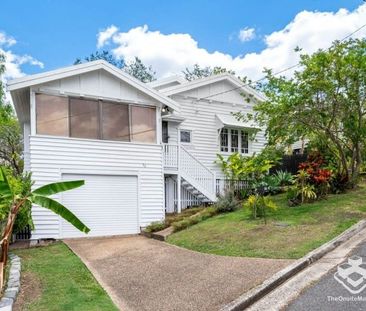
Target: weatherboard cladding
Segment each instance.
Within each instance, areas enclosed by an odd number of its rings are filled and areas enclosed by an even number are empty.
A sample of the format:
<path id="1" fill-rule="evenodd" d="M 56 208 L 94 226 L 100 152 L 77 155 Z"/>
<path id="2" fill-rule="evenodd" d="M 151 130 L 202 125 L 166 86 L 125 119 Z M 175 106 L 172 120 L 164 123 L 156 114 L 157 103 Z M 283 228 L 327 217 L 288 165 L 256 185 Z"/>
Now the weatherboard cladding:
<path id="1" fill-rule="evenodd" d="M 215 84 L 209 85 L 196 90 L 193 90 L 171 97 L 176 101 L 180 103 L 181 109 L 181 114 L 186 120 L 179 125 L 180 129 L 192 130 L 192 144 L 183 144 L 189 151 L 211 170 L 216 172 L 216 178 L 224 178 L 220 167 L 214 163 L 217 158 L 217 153 L 221 153 L 219 147 L 219 134 L 217 130 L 216 118 L 216 114 L 229 115 L 233 112 L 252 112 L 252 104 L 246 102 L 239 92 L 235 90 L 236 95 L 226 96 L 225 101 L 205 100 L 200 100 L 200 98 L 233 88 L 227 83 Z M 263 130 L 256 134 L 255 139 L 250 142 L 249 155 L 261 151 L 266 143 L 266 139 Z M 169 125 L 169 136 L 173 142 L 176 140 L 174 124 Z"/>
<path id="2" fill-rule="evenodd" d="M 35 187 L 52 182 L 60 181 L 62 172 L 82 172 L 106 175 L 119 173 L 124 174 L 138 174 L 139 181 L 139 194 L 140 226 L 145 226 L 151 222 L 164 219 L 163 192 L 162 154 L 160 145 L 155 145 L 100 141 L 69 138 L 38 136 L 33 136 L 30 140 L 30 149 L 31 153 L 30 164 L 33 177 L 36 182 Z M 60 238 L 60 220 L 58 216 L 46 209 L 34 206 L 33 213 L 35 228 L 32 238 Z M 61 200 L 60 196 L 54 197 Z"/>

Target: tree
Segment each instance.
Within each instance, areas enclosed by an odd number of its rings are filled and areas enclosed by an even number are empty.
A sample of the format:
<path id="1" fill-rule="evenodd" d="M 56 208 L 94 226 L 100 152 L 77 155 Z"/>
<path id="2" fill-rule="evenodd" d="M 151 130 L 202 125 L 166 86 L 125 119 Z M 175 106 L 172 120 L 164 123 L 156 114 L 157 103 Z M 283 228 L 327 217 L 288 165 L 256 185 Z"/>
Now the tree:
<path id="1" fill-rule="evenodd" d="M 366 134 L 366 39 L 350 39 L 344 42 L 335 41 L 329 50 L 320 50 L 312 55 L 301 55 L 300 65 L 302 70 L 295 73 L 293 78 L 275 77 L 269 69 L 267 73 L 267 83 L 262 86 L 268 100 L 257 104 L 254 108 L 255 112 L 252 117 L 265 126 L 270 144 L 286 143 L 290 144 L 304 137 L 320 140 L 326 143 L 337 164 L 339 173 L 350 181 L 350 185 L 354 185 L 358 177 L 365 153 L 364 151 Z"/>
<path id="2" fill-rule="evenodd" d="M 156 80 L 156 76 L 155 78 L 156 73 L 152 68 L 151 66 L 147 66 L 143 64 L 141 60 L 137 57 L 135 57 L 134 61 L 128 62 L 126 64 L 123 70 L 132 76 L 145 83 L 150 82 Z"/>
<path id="3" fill-rule="evenodd" d="M 126 63 L 123 59 L 118 59 L 108 51 L 104 50 L 101 52 L 97 51 L 84 58 L 85 59 L 78 58 L 75 60 L 74 65 L 80 64 L 84 62 L 88 62 L 98 60 L 104 60 L 113 65 L 121 69 L 134 77 L 139 80 L 145 83 L 150 82 L 156 80 L 156 74 L 154 70 L 153 70 L 151 66 L 147 66 L 137 57 L 132 61 Z"/>
<path id="4" fill-rule="evenodd" d="M 192 69 L 187 68 L 183 71 L 181 72 L 184 74 L 185 78 L 187 81 L 191 81 L 209 76 L 214 75 L 225 73 L 229 73 L 235 75 L 235 72 L 222 67 L 217 66 L 213 67 L 214 68 L 208 66 L 206 67 L 201 67 L 200 65 L 196 64 L 195 64 Z"/>
<path id="5" fill-rule="evenodd" d="M 18 175 L 22 173 L 23 169 L 22 146 L 22 137 L 20 129 L 19 124 L 15 116 L 12 106 L 6 102 L 4 88 L 1 78 L 2 75 L 5 71 L 5 59 L 4 55 L 0 54 L 0 165 L 3 164 L 10 166 L 14 174 Z"/>
<path id="6" fill-rule="evenodd" d="M 98 60 L 104 60 L 113 65 L 121 69 L 125 66 L 124 60 L 120 60 L 118 59 L 108 51 L 104 50 L 100 52 L 98 51 L 94 52 L 96 53 L 91 53 L 90 55 L 86 57 L 82 60 L 81 58 L 77 58 L 74 63 L 74 65 L 80 64 L 84 62 L 88 62 Z"/>
<path id="7" fill-rule="evenodd" d="M 0 290 L 3 284 L 4 268 L 7 262 L 8 248 L 12 234 L 14 225 L 18 215 L 25 209 L 30 210 L 33 203 L 46 208 L 59 215 L 78 229 L 83 232 L 87 233 L 91 230 L 77 218 L 73 213 L 60 203 L 50 198 L 49 196 L 65 191 L 77 188 L 84 184 L 84 180 L 74 181 L 70 181 L 48 184 L 32 191 L 31 189 L 32 185 L 30 173 L 22 176 L 21 183 L 21 187 L 15 187 L 10 183 L 7 175 L 7 171 L 5 167 L 0 166 L 0 210 L 2 211 L 7 210 L 8 217 L 2 234 L 2 238 L 0 242 L 1 247 L 0 266 Z"/>

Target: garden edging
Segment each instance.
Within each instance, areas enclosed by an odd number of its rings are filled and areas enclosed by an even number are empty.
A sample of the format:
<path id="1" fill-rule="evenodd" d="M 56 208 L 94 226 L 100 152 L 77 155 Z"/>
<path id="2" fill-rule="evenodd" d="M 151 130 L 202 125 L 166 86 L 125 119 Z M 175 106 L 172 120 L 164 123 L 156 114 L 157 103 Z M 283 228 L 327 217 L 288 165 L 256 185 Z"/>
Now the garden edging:
<path id="1" fill-rule="evenodd" d="M 259 300 L 299 272 L 337 247 L 348 240 L 366 227 L 366 220 L 362 220 L 357 223 L 330 241 L 317 248 L 284 269 L 275 274 L 260 285 L 245 293 L 233 301 L 221 308 L 220 311 L 236 311 L 243 310 Z"/>
<path id="2" fill-rule="evenodd" d="M 20 290 L 20 278 L 21 266 L 20 257 L 13 254 L 9 254 L 10 266 L 9 275 L 4 294 L 0 301 L 0 311 L 11 311 L 14 303 L 18 294 Z"/>

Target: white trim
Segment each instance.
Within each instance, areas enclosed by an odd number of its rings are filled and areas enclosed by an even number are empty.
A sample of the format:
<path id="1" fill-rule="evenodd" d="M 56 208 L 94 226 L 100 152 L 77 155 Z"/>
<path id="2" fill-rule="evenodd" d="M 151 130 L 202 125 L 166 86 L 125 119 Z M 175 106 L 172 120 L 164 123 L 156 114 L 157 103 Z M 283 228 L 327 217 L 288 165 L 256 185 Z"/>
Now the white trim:
<path id="1" fill-rule="evenodd" d="M 182 76 L 178 75 L 168 77 L 159 79 L 148 83 L 149 86 L 153 88 L 159 87 L 173 82 L 178 82 L 179 84 L 183 84 L 188 82 Z"/>
<path id="2" fill-rule="evenodd" d="M 84 138 L 71 137 L 63 136 L 42 135 L 35 134 L 37 135 L 31 135 L 31 137 L 35 137 L 37 138 L 42 137 L 47 138 L 58 139 L 62 139 L 75 140 L 89 142 L 108 143 L 128 144 L 131 145 L 138 145 L 157 146 L 161 144 L 153 143 L 147 143 L 132 141 L 131 142 L 127 141 L 109 140 L 96 139 Z"/>
<path id="3" fill-rule="evenodd" d="M 227 73 L 222 74 L 214 75 L 207 77 L 191 81 L 191 82 L 176 86 L 175 86 L 161 90 L 161 92 L 167 96 L 169 96 L 188 91 L 189 90 L 201 87 L 210 84 L 225 80 L 233 84 L 234 88 L 238 88 L 240 87 L 239 91 L 244 91 L 254 96 L 257 100 L 262 101 L 266 100 L 266 97 L 252 88 L 246 85 L 240 80 L 231 74 Z M 212 94 L 211 97 L 215 97 L 215 94 Z"/>
<path id="4" fill-rule="evenodd" d="M 185 145 L 189 145 L 193 144 L 193 131 L 190 129 L 181 128 L 180 127 L 179 132 L 180 143 Z M 190 134 L 190 140 L 189 142 L 185 142 L 181 141 L 181 131 L 189 132 Z"/>
<path id="5" fill-rule="evenodd" d="M 43 73 L 27 76 L 9 81 L 8 80 L 7 87 L 10 92 L 12 92 L 24 88 L 46 83 L 52 81 L 86 73 L 102 69 L 108 72 L 119 79 L 129 84 L 142 92 L 163 103 L 174 110 L 179 111 L 180 107 L 178 103 L 152 88 L 148 85 L 138 80 L 114 66 L 103 60 L 99 60 L 76 65 L 75 65 Z"/>
<path id="6" fill-rule="evenodd" d="M 36 135 L 36 99 L 35 92 L 32 88 L 30 91 L 30 117 L 31 131 L 31 135 Z"/>
<path id="7" fill-rule="evenodd" d="M 227 129 L 228 131 L 228 151 L 221 151 L 221 133 L 220 131 L 219 140 L 219 152 L 224 155 L 229 155 L 236 152 L 231 150 L 231 131 L 233 130 L 237 130 L 238 132 L 238 150 L 237 152 L 242 155 L 250 155 L 252 150 L 252 141 L 250 138 L 249 132 L 245 129 L 243 129 L 232 127 L 225 127 L 221 129 Z M 241 150 L 241 131 L 248 133 L 248 153 L 242 153 Z"/>

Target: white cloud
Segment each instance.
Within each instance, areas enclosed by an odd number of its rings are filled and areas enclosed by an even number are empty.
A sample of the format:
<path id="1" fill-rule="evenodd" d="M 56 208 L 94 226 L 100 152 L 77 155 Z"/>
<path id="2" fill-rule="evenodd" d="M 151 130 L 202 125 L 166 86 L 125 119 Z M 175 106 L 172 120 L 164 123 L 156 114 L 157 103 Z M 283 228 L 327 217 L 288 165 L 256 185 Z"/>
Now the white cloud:
<path id="1" fill-rule="evenodd" d="M 44 64 L 40 61 L 29 55 L 19 55 L 10 50 L 9 47 L 17 43 L 13 37 L 9 36 L 3 32 L 0 32 L 0 54 L 3 54 L 5 57 L 5 72 L 2 77 L 3 81 L 21 77 L 25 75 L 21 68 L 22 65 L 27 64 L 40 67 L 40 68 L 44 68 Z"/>
<path id="2" fill-rule="evenodd" d="M 327 48 L 336 39 L 341 39 L 355 30 L 363 24 L 366 19 L 366 4 L 363 4 L 353 11 L 342 9 L 336 12 L 321 12 L 303 11 L 297 14 L 287 26 L 266 36 L 264 40 L 266 47 L 260 52 L 234 56 L 218 51 L 210 52 L 199 46 L 198 42 L 189 34 L 180 33 L 164 34 L 159 31 L 152 31 L 146 26 L 133 28 L 126 32 L 113 28 L 109 30 L 112 26 L 99 33 L 98 38 L 103 38 L 101 46 L 112 43 L 114 44 L 113 52 L 116 56 L 121 57 L 128 61 L 136 56 L 142 59 L 147 65 L 152 65 L 159 75 L 163 77 L 180 72 L 196 63 L 205 66 L 220 66 L 234 70 L 241 75 L 246 75 L 252 79 L 260 79 L 264 67 L 279 71 L 298 62 L 298 54 L 293 51 L 298 46 L 302 48 L 304 53 L 311 53 L 320 48 Z M 354 37 L 366 36 L 366 27 L 355 35 Z"/>
<path id="3" fill-rule="evenodd" d="M 97 34 L 97 47 L 99 48 L 103 46 L 118 30 L 118 29 L 116 26 L 112 25 L 111 26 L 101 31 Z"/>
<path id="4" fill-rule="evenodd" d="M 2 32 L 0 32 L 0 45 L 12 46 L 12 45 L 16 44 L 16 40 L 13 37 L 9 36 Z"/>
<path id="5" fill-rule="evenodd" d="M 239 40 L 242 42 L 250 41 L 250 40 L 254 39 L 256 35 L 255 33 L 255 29 L 254 28 L 250 28 L 246 27 L 245 28 L 240 30 L 238 36 Z"/>

